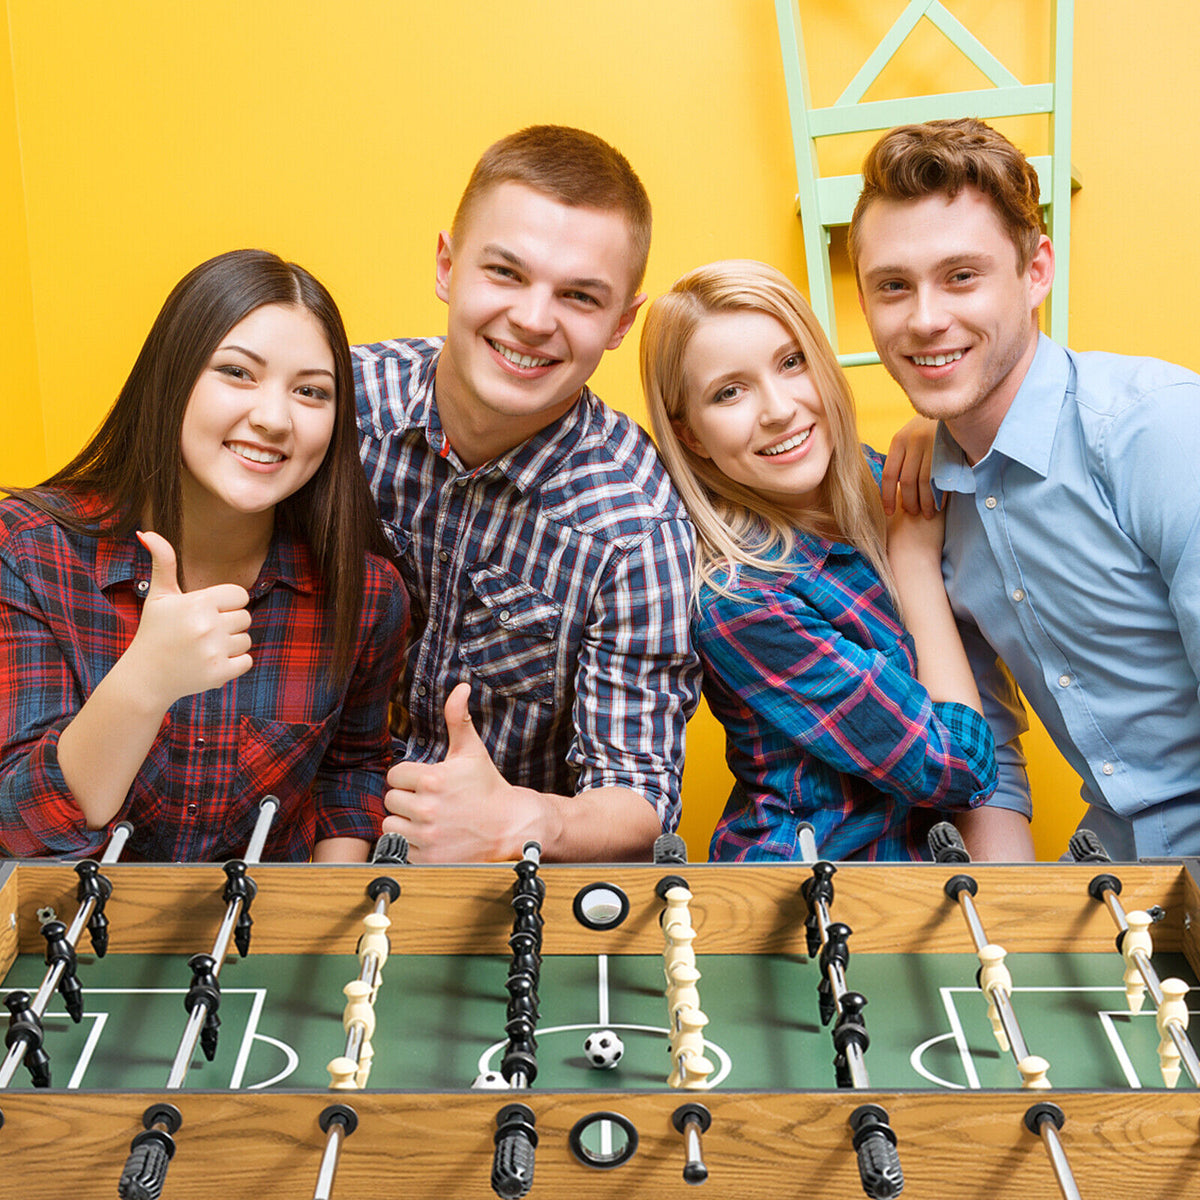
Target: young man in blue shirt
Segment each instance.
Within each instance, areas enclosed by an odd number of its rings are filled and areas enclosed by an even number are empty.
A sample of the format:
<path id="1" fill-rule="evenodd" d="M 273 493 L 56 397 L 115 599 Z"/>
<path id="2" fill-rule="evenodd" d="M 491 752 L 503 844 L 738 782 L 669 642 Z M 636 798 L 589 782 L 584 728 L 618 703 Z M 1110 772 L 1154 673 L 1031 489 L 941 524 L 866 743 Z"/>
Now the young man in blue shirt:
<path id="1" fill-rule="evenodd" d="M 1200 853 L 1200 379 L 1185 369 L 1154 360 L 1067 351 L 1039 333 L 1036 313 L 1054 281 L 1054 249 L 1042 230 L 1036 174 L 1015 146 L 980 121 L 969 119 L 903 127 L 884 135 L 864 163 L 864 186 L 850 228 L 850 248 L 863 308 L 881 359 L 920 415 L 938 421 L 932 456 L 932 483 L 950 502 L 942 567 L 1000 752 L 1002 804 L 982 811 L 972 850 L 979 857 L 1033 857 L 1022 811 L 1028 811 L 1028 785 L 1018 739 L 1026 724 L 1014 680 L 1083 782 L 1085 820 L 1116 858 Z"/>

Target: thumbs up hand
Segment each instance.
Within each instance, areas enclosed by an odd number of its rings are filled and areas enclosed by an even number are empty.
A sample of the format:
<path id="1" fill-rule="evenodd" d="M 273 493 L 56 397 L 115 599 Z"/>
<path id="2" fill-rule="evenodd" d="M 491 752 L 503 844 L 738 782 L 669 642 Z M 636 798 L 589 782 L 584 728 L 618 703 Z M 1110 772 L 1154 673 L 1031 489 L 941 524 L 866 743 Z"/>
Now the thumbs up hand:
<path id="1" fill-rule="evenodd" d="M 167 540 L 154 532 L 140 532 L 136 535 L 152 556 L 152 573 L 137 632 L 126 653 L 138 664 L 148 692 L 162 704 L 163 712 L 181 697 L 215 688 L 247 672 L 252 667 L 248 592 L 236 584 L 224 584 L 185 593 L 178 586 L 175 551 Z"/>
<path id="2" fill-rule="evenodd" d="M 409 842 L 412 862 L 463 862 L 498 861 L 518 856 L 515 852 L 531 834 L 523 825 L 532 815 L 529 804 L 521 802 L 535 794 L 510 785 L 498 771 L 475 728 L 469 712 L 470 684 L 462 683 L 449 694 L 444 709 L 448 741 L 446 757 L 439 763 L 399 762 L 389 772 L 385 806 L 391 815 L 383 821 L 383 831 L 401 833 Z"/>

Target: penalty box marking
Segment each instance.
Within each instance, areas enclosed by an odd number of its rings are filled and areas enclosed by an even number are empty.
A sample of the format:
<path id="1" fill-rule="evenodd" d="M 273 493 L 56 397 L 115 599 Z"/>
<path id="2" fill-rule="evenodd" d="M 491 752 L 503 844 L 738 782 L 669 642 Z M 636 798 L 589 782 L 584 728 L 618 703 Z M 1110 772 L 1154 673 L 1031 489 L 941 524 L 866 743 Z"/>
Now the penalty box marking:
<path id="1" fill-rule="evenodd" d="M 940 987 L 939 992 L 951 1027 L 950 1032 L 933 1036 L 917 1045 L 910 1055 L 910 1064 L 918 1075 L 941 1087 L 956 1090 L 978 1090 L 982 1089 L 955 1000 L 955 994 L 969 994 L 985 1005 L 987 1000 L 977 986 L 953 985 Z M 1131 1089 L 1144 1087 L 1112 1018 L 1157 1017 L 1152 1007 L 1135 1014 L 1126 1009 L 1096 1009 L 1096 1016 Z M 926 1051 L 934 1046 L 950 1040 L 956 1044 L 967 1080 L 966 1085 L 941 1078 L 925 1067 L 922 1060 Z M 1091 985 L 1087 986 L 1014 986 L 1011 991 L 1014 996 L 1021 993 L 1048 993 L 1117 992 L 1124 996 L 1124 985 Z"/>
<path id="2" fill-rule="evenodd" d="M 265 1003 L 267 988 L 230 987 L 221 989 L 222 998 L 234 995 L 251 996 L 251 1007 L 228 1086 L 230 1090 L 260 1090 L 274 1085 L 293 1075 L 299 1064 L 299 1056 L 293 1047 L 277 1038 L 258 1032 L 258 1026 Z M 281 1071 L 266 1080 L 250 1084 L 244 1084 L 245 1073 L 255 1041 L 273 1045 L 285 1055 L 286 1065 Z M 78 1088 L 99 1044 L 100 1038 L 111 1013 L 84 1011 L 84 1019 L 90 1019 L 93 1023 L 67 1086 L 70 1090 Z M 88 998 L 101 995 L 132 996 L 187 996 L 189 988 L 87 988 L 84 994 Z M 68 1013 L 48 1010 L 43 1016 L 44 1021 L 71 1021 Z M 179 1031 L 181 1035 L 185 1022 L 181 1021 Z"/>

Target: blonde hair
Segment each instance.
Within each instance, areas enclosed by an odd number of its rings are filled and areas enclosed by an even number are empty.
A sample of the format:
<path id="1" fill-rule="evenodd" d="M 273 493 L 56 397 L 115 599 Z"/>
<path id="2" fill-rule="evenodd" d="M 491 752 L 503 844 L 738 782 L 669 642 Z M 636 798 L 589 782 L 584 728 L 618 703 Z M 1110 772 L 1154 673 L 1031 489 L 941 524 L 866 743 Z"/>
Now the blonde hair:
<path id="1" fill-rule="evenodd" d="M 696 588 L 704 584 L 729 596 L 730 575 L 737 565 L 782 572 L 795 545 L 795 530 L 845 541 L 864 554 L 894 598 L 895 591 L 886 556 L 886 524 L 879 488 L 859 445 L 853 396 L 825 334 L 802 295 L 783 274 L 764 263 L 734 259 L 702 266 L 685 275 L 649 306 L 640 343 L 641 378 L 652 426 L 661 456 L 689 512 L 697 532 Z M 744 310 L 763 312 L 775 318 L 795 338 L 824 407 L 832 445 L 830 463 L 811 514 L 790 512 L 733 480 L 682 442 L 675 425 L 687 426 L 687 394 L 684 367 L 686 353 L 696 329 L 708 316 Z"/>

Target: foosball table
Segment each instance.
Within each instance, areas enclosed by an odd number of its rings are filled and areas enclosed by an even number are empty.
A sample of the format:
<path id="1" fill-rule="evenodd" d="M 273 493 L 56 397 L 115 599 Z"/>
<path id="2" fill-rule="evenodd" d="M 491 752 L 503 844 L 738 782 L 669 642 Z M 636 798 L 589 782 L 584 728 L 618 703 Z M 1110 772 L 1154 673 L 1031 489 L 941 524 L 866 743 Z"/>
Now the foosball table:
<path id="1" fill-rule="evenodd" d="M 30 1200 L 116 1196 L 135 1141 L 163 1161 L 165 1179 L 129 1186 L 128 1194 L 195 1200 L 253 1197 L 592 1197 L 688 1195 L 737 1198 L 906 1196 L 1035 1200 L 1073 1194 L 1110 1200 L 1173 1200 L 1200 1187 L 1200 1111 L 1187 1053 L 1187 997 L 1196 986 L 1200 893 L 1195 863 L 1098 865 L 538 866 L 250 866 L 238 877 L 218 865 L 104 865 L 100 925 L 107 952 L 65 950 L 62 930 L 97 887 L 69 863 L 11 862 L 0 865 L 0 967 L 10 1012 L 9 1057 L 48 1060 L 36 1088 L 24 1061 L 0 1093 L 3 1194 Z M 33 1018 L 27 1001 L 45 981 L 47 958 L 74 981 Z M 207 954 L 231 910 L 231 887 L 248 952 Z M 1160 995 L 1136 1011 L 1138 953 L 1164 977 Z M 1113 948 L 1123 903 L 1137 954 Z"/>

